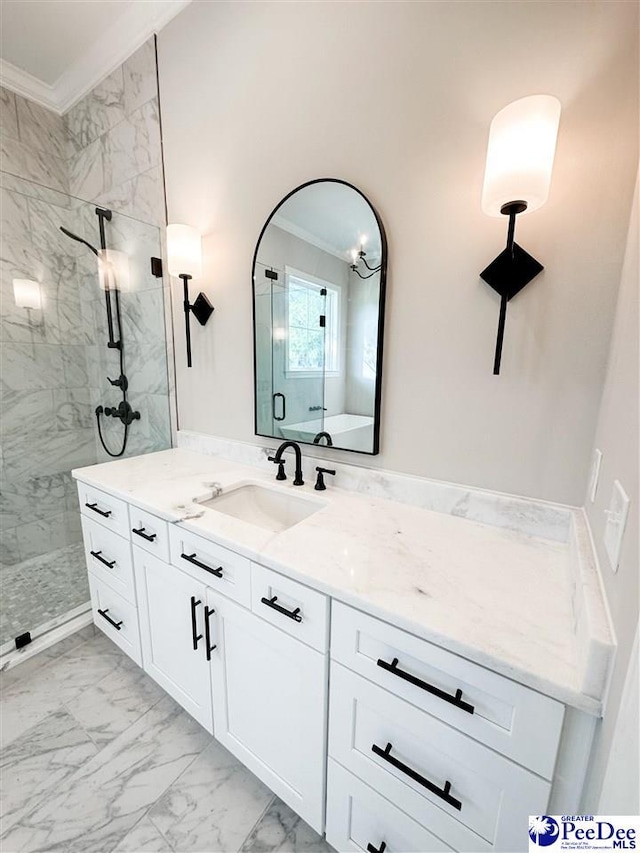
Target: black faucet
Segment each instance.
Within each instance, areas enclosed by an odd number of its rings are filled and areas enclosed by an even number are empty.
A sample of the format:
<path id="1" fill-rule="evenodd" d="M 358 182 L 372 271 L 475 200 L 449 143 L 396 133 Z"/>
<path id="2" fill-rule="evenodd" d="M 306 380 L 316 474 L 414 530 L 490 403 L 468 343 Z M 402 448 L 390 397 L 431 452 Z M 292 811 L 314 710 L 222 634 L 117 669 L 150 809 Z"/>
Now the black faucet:
<path id="1" fill-rule="evenodd" d="M 286 479 L 284 472 L 284 462 L 282 459 L 282 455 L 285 450 L 289 448 L 294 448 L 296 469 L 295 470 L 295 478 L 292 485 L 299 486 L 304 485 L 304 481 L 302 475 L 302 454 L 299 445 L 294 441 L 289 440 L 282 443 L 273 457 L 268 457 L 268 460 L 273 462 L 279 465 L 279 469 L 277 479 Z"/>
<path id="2" fill-rule="evenodd" d="M 327 442 L 327 446 L 332 447 L 333 443 L 331 435 L 326 431 L 322 431 L 317 433 L 313 440 L 313 444 L 319 445 L 322 439 L 326 438 Z"/>

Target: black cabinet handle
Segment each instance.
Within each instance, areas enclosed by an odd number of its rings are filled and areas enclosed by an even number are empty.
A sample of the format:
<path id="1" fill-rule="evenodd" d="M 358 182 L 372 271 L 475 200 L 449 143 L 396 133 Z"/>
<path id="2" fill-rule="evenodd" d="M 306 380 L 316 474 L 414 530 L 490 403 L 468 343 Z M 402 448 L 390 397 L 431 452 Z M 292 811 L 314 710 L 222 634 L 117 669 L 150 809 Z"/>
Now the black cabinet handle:
<path id="1" fill-rule="evenodd" d="M 201 562 L 196 559 L 195 560 L 196 554 L 195 551 L 193 554 L 189 555 L 182 553 L 181 558 L 214 575 L 217 577 L 223 577 L 223 568 L 224 567 L 220 566 L 216 569 L 212 568 Z"/>
<path id="2" fill-rule="evenodd" d="M 263 596 L 260 602 L 266 605 L 299 623 L 302 622 L 302 616 L 300 616 L 300 609 L 299 607 L 292 611 L 288 610 L 284 607 L 276 603 L 277 601 L 277 596 L 273 596 L 270 600 Z"/>
<path id="3" fill-rule="evenodd" d="M 123 623 L 122 620 L 117 623 L 110 618 L 107 614 L 109 609 L 105 608 L 104 610 L 98 609 L 98 613 L 117 630 L 120 631 Z"/>
<path id="4" fill-rule="evenodd" d="M 205 627 L 206 656 L 207 661 L 211 661 L 211 652 L 217 647 L 216 644 L 211 645 L 210 622 L 209 620 L 211 615 L 215 613 L 214 608 L 209 608 L 206 604 L 204 611 Z"/>
<path id="5" fill-rule="evenodd" d="M 108 517 L 112 514 L 112 510 L 106 511 L 100 510 L 97 505 L 97 502 L 92 504 L 88 503 L 84 503 L 86 507 L 91 509 L 95 512 L 104 517 Z"/>
<path id="6" fill-rule="evenodd" d="M 90 551 L 91 556 L 106 566 L 111 569 L 115 566 L 117 560 L 110 561 L 106 560 L 102 555 L 101 557 L 102 551 Z"/>
<path id="7" fill-rule="evenodd" d="M 394 658 L 390 664 L 382 659 L 378 659 L 377 665 L 382 668 L 400 678 L 409 682 L 470 714 L 474 713 L 474 706 L 466 702 L 462 701 L 462 689 L 457 689 L 455 695 L 447 693 L 412 675 L 397 668 L 398 658 Z"/>
<path id="8" fill-rule="evenodd" d="M 368 843 L 367 848 L 368 853 L 384 853 L 386 846 L 386 842 L 382 841 L 379 848 L 375 848 L 372 844 Z"/>
<path id="9" fill-rule="evenodd" d="M 444 787 L 440 788 L 436 785 L 390 754 L 392 747 L 391 743 L 388 742 L 384 750 L 375 743 L 371 746 L 373 752 L 417 782 L 453 807 L 458 810 L 462 810 L 462 802 L 450 795 L 451 783 L 446 781 Z"/>
<path id="10" fill-rule="evenodd" d="M 193 650 L 196 651 L 198 647 L 198 642 L 202 639 L 202 635 L 197 633 L 196 618 L 196 607 L 201 604 L 201 600 L 196 600 L 195 596 L 191 596 L 191 613 L 192 635 Z"/>
<path id="11" fill-rule="evenodd" d="M 145 531 L 146 527 L 142 527 L 138 529 L 132 529 L 132 532 L 150 542 L 152 542 L 156 539 L 157 535 L 156 533 L 151 534 L 147 534 Z"/>

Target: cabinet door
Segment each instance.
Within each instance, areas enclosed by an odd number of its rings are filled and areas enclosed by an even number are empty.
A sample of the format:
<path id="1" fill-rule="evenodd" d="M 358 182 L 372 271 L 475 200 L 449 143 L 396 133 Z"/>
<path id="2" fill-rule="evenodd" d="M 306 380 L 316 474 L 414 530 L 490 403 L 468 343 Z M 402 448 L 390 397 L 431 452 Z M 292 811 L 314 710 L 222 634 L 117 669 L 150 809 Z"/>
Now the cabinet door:
<path id="1" fill-rule="evenodd" d="M 205 621 L 206 587 L 175 568 L 134 546 L 134 564 L 138 597 L 143 667 L 174 699 L 212 734 L 213 730 L 209 666 L 206 657 L 206 636 Z"/>
<path id="2" fill-rule="evenodd" d="M 217 644 L 211 659 L 215 736 L 254 773 L 319 833 L 324 830 L 324 801 L 326 764 L 327 656 L 298 641 L 232 602 L 209 591 L 209 605 L 215 611 L 212 617 L 212 643 Z"/>

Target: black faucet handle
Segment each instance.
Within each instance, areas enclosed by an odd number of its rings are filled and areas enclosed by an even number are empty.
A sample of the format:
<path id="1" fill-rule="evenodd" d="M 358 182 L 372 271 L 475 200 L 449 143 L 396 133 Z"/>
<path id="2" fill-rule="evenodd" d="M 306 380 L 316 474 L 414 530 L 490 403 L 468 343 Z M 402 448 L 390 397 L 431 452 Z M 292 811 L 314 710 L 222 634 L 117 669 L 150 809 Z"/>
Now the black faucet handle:
<path id="1" fill-rule="evenodd" d="M 285 460 L 278 459 L 277 457 L 273 457 L 269 456 L 267 460 L 279 465 L 278 472 L 275 479 L 282 481 L 287 479 L 286 474 L 284 468 L 285 464 Z"/>
<path id="2" fill-rule="evenodd" d="M 326 486 L 324 480 L 324 474 L 335 475 L 336 471 L 332 469 L 329 469 L 321 467 L 316 467 L 317 475 L 317 479 L 316 483 L 314 487 L 315 490 L 326 490 Z"/>

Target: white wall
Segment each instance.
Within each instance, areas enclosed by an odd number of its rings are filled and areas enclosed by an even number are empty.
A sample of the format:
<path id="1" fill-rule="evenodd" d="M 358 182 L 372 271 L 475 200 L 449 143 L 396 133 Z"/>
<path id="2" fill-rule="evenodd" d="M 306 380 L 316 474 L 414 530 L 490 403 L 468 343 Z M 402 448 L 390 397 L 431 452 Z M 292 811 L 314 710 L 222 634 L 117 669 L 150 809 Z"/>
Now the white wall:
<path id="1" fill-rule="evenodd" d="M 608 367 L 594 443 L 603 453 L 599 483 L 594 504 L 586 497 L 585 506 L 595 545 L 618 644 L 609 700 L 598 737 L 591 774 L 588 807 L 595 807 L 599 793 L 599 785 L 607 762 L 616 769 L 610 771 L 610 785 L 614 776 L 637 779 L 640 772 L 637 734 L 638 718 L 635 716 L 636 741 L 627 741 L 625 749 L 616 748 L 609 758 L 616 728 L 625 726 L 630 698 L 624 698 L 625 680 L 629 694 L 637 689 L 637 650 L 634 664 L 632 650 L 637 638 L 640 592 L 640 528 L 639 442 L 640 438 L 639 396 L 640 392 L 639 357 L 640 288 L 639 277 L 640 255 L 640 223 L 637 183 L 630 224 Z M 604 528 L 614 479 L 620 480 L 631 502 L 618 571 L 613 573 L 603 545 Z M 624 810 L 621 805 L 610 813 L 636 813 Z M 611 802 L 608 793 L 604 800 Z"/>
<path id="2" fill-rule="evenodd" d="M 316 177 L 340 177 L 362 188 L 379 212 L 387 230 L 390 257 L 382 411 L 381 454 L 371 465 L 576 504 L 582 502 L 615 305 L 637 159 L 637 5 L 625 2 L 553 3 L 517 2 L 333 3 L 207 2 L 196 0 L 159 35 L 159 66 L 169 219 L 197 225 L 205 235 L 206 269 L 201 283 L 217 309 L 206 329 L 194 328 L 194 368 L 185 368 L 180 298 L 175 301 L 179 426 L 247 441 L 253 437 L 251 261 L 259 230 L 276 203 L 296 185 Z M 538 91 L 559 96 L 563 110 L 551 196 L 545 208 L 521 219 L 516 237 L 547 269 L 510 304 L 501 377 L 491 376 L 499 299 L 477 276 L 505 244 L 505 221 L 483 217 L 479 204 L 490 118 L 507 102 Z"/>
<path id="3" fill-rule="evenodd" d="M 639 635 L 637 630 L 620 704 L 597 812 L 602 815 L 613 814 L 635 815 L 640 814 L 640 777 L 638 756 L 640 752 L 640 733 L 638 723 L 640 718 L 639 673 Z"/>

